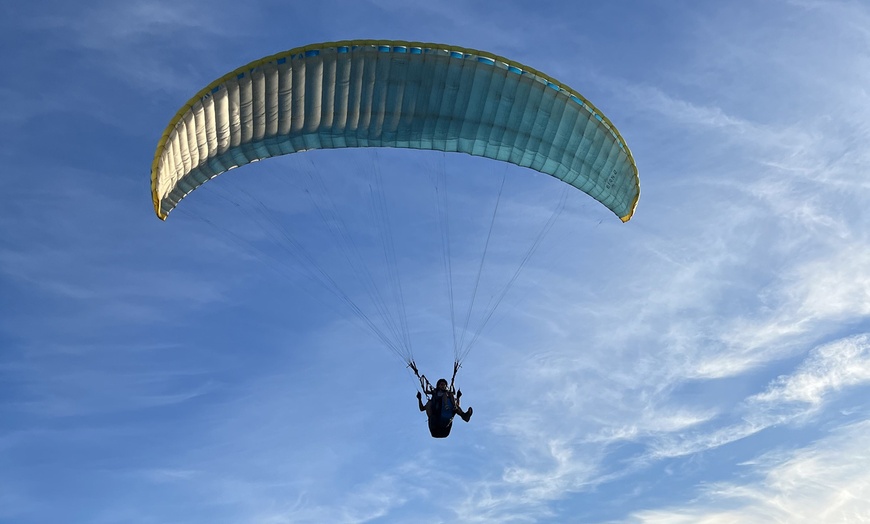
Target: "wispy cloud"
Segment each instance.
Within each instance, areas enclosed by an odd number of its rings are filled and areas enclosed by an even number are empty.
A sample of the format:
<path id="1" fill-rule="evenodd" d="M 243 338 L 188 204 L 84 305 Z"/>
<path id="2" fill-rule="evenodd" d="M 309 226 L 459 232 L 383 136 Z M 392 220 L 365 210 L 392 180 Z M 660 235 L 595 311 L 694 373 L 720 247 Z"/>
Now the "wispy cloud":
<path id="1" fill-rule="evenodd" d="M 711 399 L 688 400 L 693 407 L 686 406 L 682 397 L 673 394 L 673 388 L 689 379 L 698 380 L 701 376 L 690 361 L 681 365 L 676 361 L 663 369 L 645 365 L 642 353 L 607 347 L 605 341 L 588 346 L 581 355 L 573 352 L 545 351 L 526 359 L 522 378 L 506 379 L 512 383 L 520 381 L 527 387 L 524 400 L 501 397 L 506 404 L 530 406 L 494 421 L 493 430 L 515 439 L 516 464 L 505 467 L 501 480 L 480 483 L 462 509 L 463 518 L 486 522 L 509 518 L 533 521 L 547 515 L 549 503 L 573 491 L 583 491 L 634 473 L 667 458 L 680 457 L 717 448 L 757 434 L 775 425 L 802 422 L 823 407 L 823 402 L 844 387 L 866 385 L 870 380 L 867 376 L 866 336 L 850 337 L 818 348 L 794 373 L 777 379 L 764 392 L 742 399 Z M 763 359 L 730 368 L 725 364 L 737 355 L 725 352 L 717 359 L 702 357 L 711 366 L 710 376 L 731 377 L 763 363 Z M 630 462 L 617 467 L 611 462 L 614 443 L 633 442 L 647 448 Z M 815 403 L 788 403 L 784 399 L 811 392 Z M 609 362 L 635 361 L 634 365 L 617 367 Z M 798 304 L 786 304 L 784 310 L 801 310 Z M 774 342 L 790 333 L 779 333 L 768 342 Z M 613 350 L 624 352 L 619 359 L 612 359 Z M 841 319 L 825 317 L 828 323 L 839 324 Z M 558 334 L 570 340 L 571 332 Z M 798 282 L 813 282 L 805 277 Z M 704 389 L 703 381 L 696 387 Z"/>
<path id="2" fill-rule="evenodd" d="M 870 338 L 864 334 L 836 341 L 815 349 L 793 374 L 780 376 L 769 385 L 765 391 L 748 397 L 735 410 L 740 416 L 740 422 L 691 432 L 684 436 L 666 435 L 653 448 L 653 455 L 660 457 L 682 456 L 718 447 L 748 437 L 773 426 L 795 422 L 805 422 L 807 418 L 820 412 L 825 402 L 845 388 L 870 384 Z"/>
<path id="3" fill-rule="evenodd" d="M 780 377 L 764 392 L 747 399 L 750 403 L 762 405 L 774 405 L 782 403 L 795 403 L 804 404 L 811 409 L 820 406 L 826 397 L 844 388 L 870 382 L 870 336 L 865 334 L 837 341 L 814 350 L 794 374 Z"/>
<path id="4" fill-rule="evenodd" d="M 870 316 L 870 273 L 867 268 L 870 261 L 870 246 L 860 243 L 846 242 L 815 260 L 795 262 L 792 268 L 782 273 L 779 281 L 762 295 L 765 306 L 755 318 L 748 317 L 735 319 L 729 329 L 722 334 L 722 338 L 731 351 L 709 359 L 698 371 L 703 376 L 722 376 L 723 372 L 734 372 L 760 363 L 762 359 L 775 358 L 789 348 L 800 347 L 799 341 L 811 341 L 823 333 L 825 329 L 835 329 L 844 324 L 860 322 Z"/>
<path id="5" fill-rule="evenodd" d="M 747 464 L 750 480 L 743 482 L 714 483 L 704 489 L 699 499 L 684 506 L 636 512 L 630 519 L 634 522 L 670 524 L 695 522 L 712 524 L 730 522 L 760 523 L 764 522 L 849 523 L 870 522 L 870 474 L 868 470 L 870 459 L 867 449 L 866 435 L 870 427 L 870 422 L 865 421 L 838 429 L 830 435 L 798 450 L 767 455 L 759 463 Z"/>

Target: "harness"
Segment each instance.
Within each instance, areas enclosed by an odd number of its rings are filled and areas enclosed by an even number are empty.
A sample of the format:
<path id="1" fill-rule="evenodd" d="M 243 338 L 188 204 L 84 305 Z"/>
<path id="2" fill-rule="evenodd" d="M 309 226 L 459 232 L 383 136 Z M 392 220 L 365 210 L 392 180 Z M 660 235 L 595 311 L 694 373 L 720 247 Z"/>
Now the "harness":
<path id="1" fill-rule="evenodd" d="M 420 386 L 424 394 L 428 397 L 433 394 L 436 389 L 431 384 L 425 375 L 421 375 L 418 370 L 414 361 L 410 359 L 408 366 L 414 373 L 420 383 Z M 456 376 L 461 365 L 458 361 L 454 361 L 454 368 L 449 387 L 447 391 L 454 397 L 457 395 L 457 391 L 454 386 Z M 461 390 L 459 390 L 459 395 L 461 395 Z"/>
<path id="2" fill-rule="evenodd" d="M 461 392 L 455 389 L 455 378 L 458 370 L 461 366 L 458 361 L 454 361 L 454 368 L 449 387 L 446 391 L 440 391 L 433 387 L 425 375 L 420 374 L 414 362 L 410 359 L 408 366 L 414 373 L 420 383 L 420 387 L 426 395 L 428 400 L 427 411 L 429 429 L 432 436 L 436 438 L 444 438 L 448 436 L 452 427 L 452 422 Z"/>

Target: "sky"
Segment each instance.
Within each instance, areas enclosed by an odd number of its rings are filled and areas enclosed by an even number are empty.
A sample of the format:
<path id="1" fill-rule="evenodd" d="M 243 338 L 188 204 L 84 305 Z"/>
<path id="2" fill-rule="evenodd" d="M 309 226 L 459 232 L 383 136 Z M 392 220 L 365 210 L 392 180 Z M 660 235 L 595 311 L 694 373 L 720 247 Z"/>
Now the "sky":
<path id="1" fill-rule="evenodd" d="M 0 55 L 7 71 L 0 79 L 0 183 L 0 519 L 2 523 L 504 523 L 870 523 L 870 212 L 864 203 L 870 196 L 870 6 L 860 1 L 834 0 L 431 2 L 383 0 L 294 2 L 14 0 L 0 4 Z M 245 166 L 203 185 L 163 223 L 153 215 L 149 169 L 161 133 L 180 106 L 209 82 L 250 61 L 302 45 L 358 38 L 414 40 L 485 50 L 543 71 L 584 95 L 615 123 L 634 154 L 642 183 L 638 211 L 626 225 L 581 191 L 566 192 L 556 180 L 521 168 L 456 154 L 386 150 L 313 151 Z M 384 287 L 400 282 L 404 298 L 386 302 L 406 314 L 415 360 L 430 378 L 451 375 L 453 329 L 477 337 L 456 379 L 475 415 L 439 441 L 429 436 L 410 371 L 347 306 L 354 303 L 373 318 L 371 297 L 353 275 L 368 267 Z M 377 229 L 390 231 L 397 250 L 394 264 L 380 262 Z M 309 280 L 311 269 L 328 273 L 345 296 Z M 447 273 L 438 224 L 448 224 L 451 272 Z M 440 178 L 448 183 L 447 203 L 437 209 L 433 189 Z M 384 202 L 385 219 L 372 214 L 370 202 Z M 521 272 L 499 303 L 499 292 L 521 266 Z M 524 265 L 519 261 L 538 238 L 541 245 Z M 330 237 L 336 223 L 353 241 Z M 491 321 L 480 327 L 488 306 L 496 302 Z M 302 251 L 316 254 L 313 262 L 298 261 Z M 556 211 L 550 232 L 538 234 Z"/>

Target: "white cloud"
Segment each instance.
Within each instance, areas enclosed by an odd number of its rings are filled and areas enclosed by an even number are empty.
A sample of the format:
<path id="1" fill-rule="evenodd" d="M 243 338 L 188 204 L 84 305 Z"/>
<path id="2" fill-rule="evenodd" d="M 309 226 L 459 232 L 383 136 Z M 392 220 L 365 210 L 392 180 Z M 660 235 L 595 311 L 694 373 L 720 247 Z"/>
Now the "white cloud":
<path id="1" fill-rule="evenodd" d="M 865 334 L 838 341 L 821 347 L 813 351 L 808 359 L 803 363 L 795 374 L 778 378 L 765 392 L 749 398 L 749 402 L 763 404 L 791 403 L 796 402 L 818 406 L 830 395 L 844 388 L 870 382 L 870 335 Z"/>
<path id="2" fill-rule="evenodd" d="M 657 458 L 682 456 L 719 447 L 755 434 L 775 425 L 805 421 L 822 410 L 825 402 L 834 398 L 835 394 L 848 387 L 860 386 L 870 383 L 870 336 L 865 334 L 843 339 L 815 349 L 793 374 L 781 376 L 772 382 L 764 392 L 749 397 L 737 409 L 741 419 L 740 423 L 712 428 L 704 428 L 685 434 L 663 435 L 652 447 L 651 455 Z"/>
<path id="3" fill-rule="evenodd" d="M 728 352 L 709 358 L 699 370 L 699 376 L 725 376 L 762 363 L 767 360 L 793 352 L 802 345 L 824 335 L 825 331 L 837 329 L 841 326 L 866 321 L 870 314 L 870 245 L 859 242 L 844 242 L 813 260 L 793 262 L 791 268 L 783 271 L 776 284 L 767 289 L 762 297 L 765 303 L 759 315 L 734 319 L 728 329 L 721 334 L 723 342 L 730 348 Z"/>
<path id="4" fill-rule="evenodd" d="M 870 522 L 870 447 L 867 436 L 870 432 L 870 420 L 839 429 L 832 434 L 796 451 L 766 457 L 756 465 L 752 476 L 760 476 L 759 480 L 751 480 L 741 483 L 715 483 L 706 488 L 699 499 L 683 506 L 635 512 L 630 521 L 651 524 L 702 523 L 713 524 L 737 522 L 754 523 L 786 522 L 793 523 L 824 523 L 829 524 Z"/>
<path id="5" fill-rule="evenodd" d="M 252 507 L 251 515 L 244 522 L 273 524 L 306 523 L 317 524 L 325 522 L 340 524 L 361 524 L 378 520 L 406 503 L 409 495 L 414 492 L 392 473 L 376 475 L 360 485 L 347 486 L 346 491 L 329 493 L 330 503 L 324 503 L 320 497 L 315 501 L 303 490 L 289 507 L 274 507 L 267 511 Z M 252 499 L 263 499 L 256 495 L 252 495 Z"/>
<path id="6" fill-rule="evenodd" d="M 764 125 L 725 113 L 722 109 L 677 99 L 654 87 L 630 87 L 647 110 L 655 110 L 683 127 L 688 123 L 717 132 L 743 157 L 750 157 L 756 164 L 742 167 L 731 161 L 705 175 L 692 175 L 682 183 L 691 193 L 682 212 L 694 217 L 694 203 L 706 198 L 704 227 L 691 228 L 679 223 L 667 225 L 677 242 L 658 241 L 654 252 L 661 262 L 650 270 L 663 285 L 646 293 L 668 312 L 681 303 L 698 311 L 717 310 L 716 317 L 696 315 L 680 317 L 667 328 L 670 349 L 685 352 L 697 378 L 729 377 L 799 350 L 827 327 L 863 320 L 870 312 L 870 257 L 870 243 L 860 224 L 866 223 L 867 182 L 860 167 L 867 161 L 863 148 L 842 146 L 860 136 L 870 136 L 866 127 L 831 122 L 829 113 L 805 112 L 801 124 Z M 723 314 L 724 298 L 732 295 L 745 303 L 742 315 Z M 858 121 L 862 108 L 843 112 L 843 118 Z M 706 345 L 705 353 L 692 358 L 692 345 Z M 708 141 L 693 138 L 694 148 L 712 147 Z M 675 257 L 675 253 L 688 253 L 694 257 Z M 651 282 L 648 274 L 642 272 L 643 282 Z M 759 276 L 754 284 L 752 271 Z"/>

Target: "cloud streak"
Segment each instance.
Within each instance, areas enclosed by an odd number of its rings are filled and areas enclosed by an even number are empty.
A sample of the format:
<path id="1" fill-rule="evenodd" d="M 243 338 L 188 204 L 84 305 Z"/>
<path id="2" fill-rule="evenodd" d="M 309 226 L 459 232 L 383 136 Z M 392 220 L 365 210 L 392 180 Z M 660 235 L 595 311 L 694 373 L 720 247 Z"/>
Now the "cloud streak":
<path id="1" fill-rule="evenodd" d="M 865 436 L 870 428 L 870 422 L 864 421 L 840 428 L 829 435 L 795 451 L 775 453 L 764 456 L 761 461 L 746 466 L 752 468 L 751 476 L 756 478 L 743 483 L 729 482 L 714 483 L 704 489 L 698 500 L 683 507 L 641 511 L 633 514 L 630 521 L 647 524 L 673 524 L 694 522 L 708 524 L 731 522 L 857 523 L 870 521 L 870 474 L 867 469 L 870 462 Z"/>

